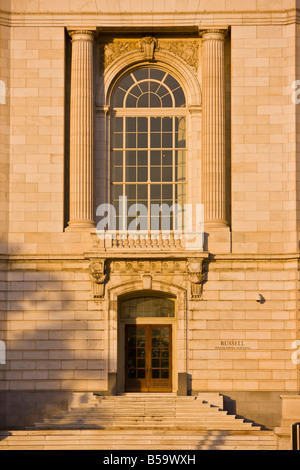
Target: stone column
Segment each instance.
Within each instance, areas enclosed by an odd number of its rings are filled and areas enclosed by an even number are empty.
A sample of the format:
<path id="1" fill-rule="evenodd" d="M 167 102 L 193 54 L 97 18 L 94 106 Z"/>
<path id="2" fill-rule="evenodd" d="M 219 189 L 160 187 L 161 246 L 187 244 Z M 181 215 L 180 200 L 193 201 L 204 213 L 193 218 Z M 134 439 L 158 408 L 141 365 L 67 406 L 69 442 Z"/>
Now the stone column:
<path id="1" fill-rule="evenodd" d="M 202 84 L 203 90 L 202 141 L 203 142 L 202 149 L 203 200 L 205 215 L 205 225 L 211 229 L 218 228 L 227 227 L 226 214 L 225 162 L 225 88 L 224 77 L 225 73 L 224 64 L 224 46 L 226 30 L 216 29 L 212 29 L 201 32 L 202 40 Z"/>
<path id="2" fill-rule="evenodd" d="M 69 32 L 72 39 L 71 89 L 70 110 L 70 214 L 69 229 L 88 229 L 95 226 L 93 218 L 93 178 L 94 128 L 93 124 L 94 116 L 93 66 L 93 46 L 95 31 L 91 30 L 74 30 Z"/>

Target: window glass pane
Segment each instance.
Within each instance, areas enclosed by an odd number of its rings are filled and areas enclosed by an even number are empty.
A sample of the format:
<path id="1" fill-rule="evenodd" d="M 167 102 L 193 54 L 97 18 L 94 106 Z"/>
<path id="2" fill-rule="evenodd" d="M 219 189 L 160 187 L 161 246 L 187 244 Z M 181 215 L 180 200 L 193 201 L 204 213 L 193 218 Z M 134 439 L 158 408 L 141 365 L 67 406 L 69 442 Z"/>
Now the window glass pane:
<path id="1" fill-rule="evenodd" d="M 117 88 L 114 93 L 113 103 L 113 107 L 123 107 L 123 102 L 125 94 L 125 91 L 120 89 L 121 88 Z"/>
<path id="2" fill-rule="evenodd" d="M 148 198 L 148 189 L 147 185 L 137 185 L 137 196 L 138 200 L 142 201 L 143 200 L 147 200 Z"/>
<path id="3" fill-rule="evenodd" d="M 139 108 L 143 107 L 147 107 L 151 106 L 149 104 L 149 98 L 150 94 L 149 93 L 145 93 L 142 95 L 141 96 L 138 101 L 138 106 Z"/>
<path id="4" fill-rule="evenodd" d="M 128 95 L 126 101 L 126 107 L 133 107 L 133 108 L 137 107 L 137 98 L 131 95 Z"/>
<path id="5" fill-rule="evenodd" d="M 136 166 L 136 151 L 126 151 L 126 165 L 129 166 Z"/>
<path id="6" fill-rule="evenodd" d="M 120 198 L 123 194 L 123 185 L 113 185 L 112 188 L 112 199 L 116 201 L 117 202 L 119 202 L 119 196 Z"/>
<path id="7" fill-rule="evenodd" d="M 113 181 L 116 182 L 122 182 L 123 178 L 123 167 L 113 167 L 112 171 L 113 175 Z"/>
<path id="8" fill-rule="evenodd" d="M 175 164 L 178 165 L 185 165 L 185 151 L 176 151 L 175 154 Z"/>
<path id="9" fill-rule="evenodd" d="M 148 156 L 147 151 L 138 151 L 138 159 L 137 164 L 140 166 L 147 166 L 148 164 Z"/>
<path id="10" fill-rule="evenodd" d="M 185 166 L 177 166 L 175 169 L 175 178 L 176 182 L 181 182 L 185 181 L 186 175 Z"/>
<path id="11" fill-rule="evenodd" d="M 150 78 L 149 77 L 149 69 L 143 68 L 145 69 L 140 69 L 135 71 L 133 74 L 137 81 L 138 81 Z"/>
<path id="12" fill-rule="evenodd" d="M 130 89 L 129 94 L 134 96 L 135 97 L 139 98 L 142 93 L 141 88 L 137 85 L 135 86 L 134 87 Z"/>
<path id="13" fill-rule="evenodd" d="M 151 151 L 150 156 L 150 162 L 151 166 L 156 165 L 161 165 L 161 151 Z"/>
<path id="14" fill-rule="evenodd" d="M 168 74 L 165 80 L 164 79 L 164 84 L 168 86 L 172 91 L 180 86 L 176 79 L 169 74 Z"/>
<path id="15" fill-rule="evenodd" d="M 151 144 L 151 148 L 161 148 L 161 133 L 156 133 L 152 132 L 150 136 Z"/>
<path id="16" fill-rule="evenodd" d="M 184 148 L 186 145 L 186 125 L 185 118 L 180 118 L 176 117 L 175 120 L 175 147 L 178 148 Z"/>
<path id="17" fill-rule="evenodd" d="M 134 133 L 127 133 L 126 136 L 126 148 L 136 148 L 136 134 Z"/>
<path id="18" fill-rule="evenodd" d="M 128 117 L 130 118 L 126 118 L 126 132 L 136 132 L 136 118 Z M 115 118 L 118 119 L 120 118 Z M 123 130 L 122 128 L 121 130 Z"/>
<path id="19" fill-rule="evenodd" d="M 126 185 L 125 189 L 126 197 L 127 195 L 128 200 L 132 200 L 136 201 L 136 185 L 132 184 L 133 185 Z"/>
<path id="20" fill-rule="evenodd" d="M 180 88 L 176 90 L 173 93 L 175 100 L 175 107 L 184 107 L 185 105 L 185 97 L 182 89 Z"/>
<path id="21" fill-rule="evenodd" d="M 170 94 L 167 95 L 162 98 L 162 103 L 163 107 L 171 107 L 173 106 L 173 102 Z"/>
<path id="22" fill-rule="evenodd" d="M 142 93 L 146 93 L 149 92 L 149 82 L 147 81 L 145 82 L 140 82 L 139 84 L 140 90 L 141 88 Z"/>
<path id="23" fill-rule="evenodd" d="M 148 171 L 147 167 L 138 167 L 137 170 L 137 181 L 140 182 L 146 182 L 148 178 Z"/>
<path id="24" fill-rule="evenodd" d="M 152 182 L 157 182 L 161 181 L 161 168 L 159 167 L 151 167 L 150 172 L 150 177 Z"/>
<path id="25" fill-rule="evenodd" d="M 138 132 L 147 132 L 148 130 L 148 119 L 145 117 L 139 117 L 138 119 L 137 117 L 138 123 Z"/>
<path id="26" fill-rule="evenodd" d="M 115 117 L 113 121 L 113 128 L 114 132 L 123 132 L 123 118 L 121 117 Z"/>
<path id="27" fill-rule="evenodd" d="M 166 117 L 162 118 L 162 131 L 165 132 L 172 132 L 173 124 L 173 119 L 170 117 Z"/>
<path id="28" fill-rule="evenodd" d="M 167 185 L 162 185 L 162 199 L 165 200 L 172 200 L 173 188 L 173 186 L 169 184 Z"/>
<path id="29" fill-rule="evenodd" d="M 169 91 L 162 83 L 158 88 L 156 92 L 158 96 L 162 97 L 161 98 L 165 96 L 169 95 L 170 92 Z"/>
<path id="30" fill-rule="evenodd" d="M 135 182 L 137 181 L 136 176 L 136 167 L 127 167 L 126 170 L 126 181 L 129 182 Z"/>
<path id="31" fill-rule="evenodd" d="M 138 137 L 137 147 L 140 148 L 147 148 L 148 146 L 148 134 L 146 133 L 139 133 L 137 137 Z"/>
<path id="32" fill-rule="evenodd" d="M 120 81 L 119 86 L 120 87 L 125 90 L 128 90 L 134 83 L 134 81 L 131 75 L 132 74 L 129 74 L 126 76 Z"/>
<path id="33" fill-rule="evenodd" d="M 163 133 L 162 136 L 162 148 L 171 148 L 173 147 L 172 143 L 172 139 L 173 135 L 172 133 Z"/>
<path id="34" fill-rule="evenodd" d="M 152 81 L 147 82 L 149 83 L 149 91 L 155 94 L 156 95 L 158 88 L 160 85 L 160 83 Z"/>
<path id="35" fill-rule="evenodd" d="M 157 79 L 155 80 L 161 81 L 165 75 L 167 73 L 163 71 L 158 69 L 150 69 L 150 78 Z"/>
<path id="36" fill-rule="evenodd" d="M 162 105 L 161 99 L 156 95 L 153 93 L 151 93 L 150 96 L 150 107 L 161 107 Z"/>
<path id="37" fill-rule="evenodd" d="M 156 200 L 161 201 L 161 185 L 157 185 L 157 184 L 155 185 L 151 185 L 151 200 Z"/>
<path id="38" fill-rule="evenodd" d="M 113 147 L 116 148 L 123 148 L 123 134 L 121 133 L 113 133 Z"/>
<path id="39" fill-rule="evenodd" d="M 150 124 L 150 128 L 151 132 L 160 132 L 161 130 L 161 118 L 157 117 L 151 117 Z"/>
<path id="40" fill-rule="evenodd" d="M 163 167 L 162 170 L 162 181 L 167 181 L 171 182 L 172 180 L 172 167 Z"/>
<path id="41" fill-rule="evenodd" d="M 172 165 L 173 163 L 173 152 L 169 150 L 164 150 L 162 153 L 162 165 Z"/>
<path id="42" fill-rule="evenodd" d="M 123 152 L 121 151 L 113 151 L 112 154 L 112 165 L 119 166 L 123 165 Z"/>

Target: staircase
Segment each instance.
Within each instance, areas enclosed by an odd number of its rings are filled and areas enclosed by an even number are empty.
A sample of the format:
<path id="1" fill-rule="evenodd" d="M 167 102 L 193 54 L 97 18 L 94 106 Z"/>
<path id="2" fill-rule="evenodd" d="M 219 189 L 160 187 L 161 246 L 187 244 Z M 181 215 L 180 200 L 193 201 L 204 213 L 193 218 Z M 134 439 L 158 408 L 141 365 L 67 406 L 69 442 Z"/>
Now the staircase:
<path id="1" fill-rule="evenodd" d="M 270 431 L 265 431 L 258 426 L 229 414 L 222 409 L 222 397 L 217 394 L 194 397 L 178 397 L 172 394 L 126 394 L 118 396 L 102 397 L 93 396 L 85 403 L 80 403 L 59 415 L 49 418 L 25 431 L 12 431 L 0 434 L 0 450 L 9 449 L 33 449 L 54 450 L 58 449 L 149 450 L 171 449 L 176 450 L 277 450 L 276 436 Z"/>

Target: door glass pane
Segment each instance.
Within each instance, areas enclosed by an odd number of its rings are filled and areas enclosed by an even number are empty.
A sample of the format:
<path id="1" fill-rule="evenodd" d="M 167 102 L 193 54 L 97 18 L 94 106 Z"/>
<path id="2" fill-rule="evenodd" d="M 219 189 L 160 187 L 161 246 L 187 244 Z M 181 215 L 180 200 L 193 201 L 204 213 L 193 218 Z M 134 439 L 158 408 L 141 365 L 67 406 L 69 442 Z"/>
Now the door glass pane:
<path id="1" fill-rule="evenodd" d="M 159 368 L 160 366 L 160 360 L 158 359 L 152 359 L 152 368 Z"/>
<path id="2" fill-rule="evenodd" d="M 167 359 L 163 359 L 161 362 L 161 367 L 164 368 L 168 368 L 169 366 L 169 360 Z"/>
<path id="3" fill-rule="evenodd" d="M 140 368 L 145 368 L 145 359 L 138 359 L 137 362 L 137 367 Z"/>
<path id="4" fill-rule="evenodd" d="M 145 377 L 145 370 L 143 369 L 138 369 L 137 372 L 137 378 L 140 379 L 144 379 Z"/>
<path id="5" fill-rule="evenodd" d="M 152 338 L 152 347 L 160 347 L 160 338 Z"/>
<path id="6" fill-rule="evenodd" d="M 160 349 L 152 349 L 152 357 L 155 358 L 159 358 L 160 356 Z"/>

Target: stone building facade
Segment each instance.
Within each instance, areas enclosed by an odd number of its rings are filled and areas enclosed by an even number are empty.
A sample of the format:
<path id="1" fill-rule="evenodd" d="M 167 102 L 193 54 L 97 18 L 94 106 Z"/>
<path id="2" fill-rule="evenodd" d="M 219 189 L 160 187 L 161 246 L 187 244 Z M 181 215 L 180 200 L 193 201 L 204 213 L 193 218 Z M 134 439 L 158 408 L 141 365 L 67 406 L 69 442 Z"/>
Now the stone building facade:
<path id="1" fill-rule="evenodd" d="M 1 219 L 0 260 L 1 291 L 0 338 L 6 348 L 6 362 L 0 365 L 0 419 L 2 427 L 22 427 L 65 407 L 73 392 L 93 392 L 111 394 L 134 391 L 149 392 L 164 391 L 182 395 L 216 391 L 226 397 L 227 408 L 269 427 L 280 426 L 283 397 L 299 396 L 299 158 L 299 108 L 297 101 L 300 38 L 298 0 L 232 0 L 173 2 L 108 1 L 2 0 L 0 10 L 0 112 L 1 116 L 0 191 Z M 101 230 L 106 204 L 118 210 L 116 195 L 126 195 L 130 203 L 184 203 L 191 208 L 204 207 L 204 227 L 199 232 L 193 215 L 190 230 L 196 239 L 177 235 L 174 216 L 168 236 L 164 236 L 159 215 L 156 232 L 150 231 L 147 216 L 145 231 L 125 236 L 120 226 L 115 230 Z"/>

